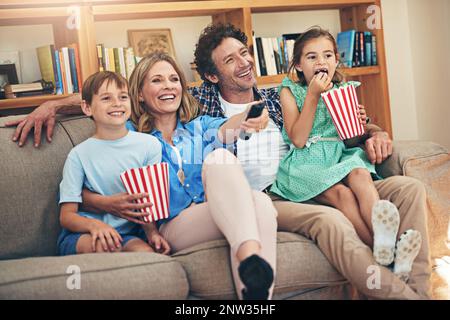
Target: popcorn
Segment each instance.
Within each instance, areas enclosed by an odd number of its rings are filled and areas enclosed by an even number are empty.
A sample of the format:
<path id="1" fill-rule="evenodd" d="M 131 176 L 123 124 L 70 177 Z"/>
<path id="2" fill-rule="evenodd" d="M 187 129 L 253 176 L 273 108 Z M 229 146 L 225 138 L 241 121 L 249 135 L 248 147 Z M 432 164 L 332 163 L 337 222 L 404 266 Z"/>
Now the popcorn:
<path id="1" fill-rule="evenodd" d="M 145 167 L 129 169 L 121 174 L 120 177 L 129 195 L 140 193 L 148 193 L 150 196 L 138 200 L 138 203 L 146 203 L 150 202 L 154 205 L 148 208 L 140 209 L 140 211 L 149 213 L 150 215 L 143 218 L 144 221 L 148 223 L 159 220 L 164 219 L 169 217 L 169 178 L 168 163 L 158 163 L 160 164 L 150 165 Z"/>
<path id="2" fill-rule="evenodd" d="M 355 87 L 352 85 L 341 87 L 321 94 L 322 97 L 331 116 L 338 133 L 341 140 L 344 140 L 363 135 L 365 131 L 363 126 L 358 118 L 359 110 L 359 105 Z"/>

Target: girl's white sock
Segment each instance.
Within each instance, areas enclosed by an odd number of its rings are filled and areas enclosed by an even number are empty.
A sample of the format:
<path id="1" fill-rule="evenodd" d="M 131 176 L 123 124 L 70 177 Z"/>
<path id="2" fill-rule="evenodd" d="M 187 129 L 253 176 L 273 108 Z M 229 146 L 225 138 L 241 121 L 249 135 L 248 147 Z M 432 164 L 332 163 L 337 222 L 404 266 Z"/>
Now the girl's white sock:
<path id="1" fill-rule="evenodd" d="M 386 200 L 378 200 L 372 208 L 372 224 L 374 236 L 374 241 L 373 252 L 375 260 L 381 265 L 386 266 L 390 264 L 394 261 L 394 255 L 400 219 L 398 211 L 394 204 Z"/>

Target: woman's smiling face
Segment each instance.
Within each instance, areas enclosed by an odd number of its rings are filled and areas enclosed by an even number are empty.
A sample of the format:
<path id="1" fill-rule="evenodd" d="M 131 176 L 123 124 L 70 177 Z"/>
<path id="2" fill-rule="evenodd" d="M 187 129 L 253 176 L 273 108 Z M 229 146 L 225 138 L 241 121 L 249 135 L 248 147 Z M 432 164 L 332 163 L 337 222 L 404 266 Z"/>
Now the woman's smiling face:
<path id="1" fill-rule="evenodd" d="M 140 100 L 144 100 L 149 110 L 154 116 L 160 114 L 176 113 L 181 104 L 182 92 L 182 87 L 179 75 L 171 64 L 166 61 L 159 61 L 151 67 L 146 76 L 139 98 Z"/>

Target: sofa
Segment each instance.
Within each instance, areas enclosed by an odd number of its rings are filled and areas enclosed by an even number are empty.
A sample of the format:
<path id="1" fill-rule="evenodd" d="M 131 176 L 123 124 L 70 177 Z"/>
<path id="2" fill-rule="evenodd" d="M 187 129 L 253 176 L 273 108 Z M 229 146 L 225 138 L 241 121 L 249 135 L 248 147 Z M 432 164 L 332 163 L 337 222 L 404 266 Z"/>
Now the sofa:
<path id="1" fill-rule="evenodd" d="M 56 242 L 60 229 L 58 215 L 57 194 L 63 166 L 70 149 L 90 136 L 94 130 L 93 122 L 85 116 L 59 116 L 52 143 L 43 142 L 39 149 L 33 148 L 31 136 L 24 147 L 20 148 L 10 140 L 14 129 L 5 127 L 3 123 L 16 117 L 14 116 L 0 118 L 0 203 L 0 299 L 223 299 L 237 299 L 229 265 L 229 248 L 225 240 L 213 241 L 191 247 L 171 256 L 143 253 L 88 254 L 56 257 Z M 314 242 L 300 235 L 279 231 L 277 239 L 277 275 L 273 299 L 350 299 L 356 296 L 353 288 L 330 264 Z M 379 169 L 381 174 L 385 176 L 405 173 L 405 166 L 415 159 L 420 159 L 416 166 L 438 163 L 438 171 L 441 175 L 449 175 L 449 152 L 437 144 L 425 142 L 395 142 L 394 153 Z M 440 221 L 448 224 L 448 202 L 446 212 L 438 212 Z M 443 237 L 443 227 L 435 230 L 439 235 L 432 235 L 441 241 Z M 447 192 L 443 197 L 448 201 L 448 178 L 444 183 Z M 439 201 L 443 195 L 436 195 Z"/>

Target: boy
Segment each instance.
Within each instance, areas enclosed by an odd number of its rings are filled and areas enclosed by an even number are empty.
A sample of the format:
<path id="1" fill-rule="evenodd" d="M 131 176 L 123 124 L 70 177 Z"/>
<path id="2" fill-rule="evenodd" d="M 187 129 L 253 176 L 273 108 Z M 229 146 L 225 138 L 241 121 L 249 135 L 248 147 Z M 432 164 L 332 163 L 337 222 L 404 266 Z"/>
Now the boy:
<path id="1" fill-rule="evenodd" d="M 134 132 L 129 132 L 126 128 L 126 124 L 131 112 L 131 106 L 126 79 L 115 73 L 106 71 L 93 74 L 84 82 L 82 92 L 82 109 L 85 114 L 93 118 L 96 128 L 94 135 L 71 150 L 65 163 L 62 181 L 60 185 L 60 223 L 64 229 L 58 239 L 59 255 L 99 252 L 134 251 L 155 252 L 150 245 L 154 245 L 160 253 L 167 254 L 170 250 L 168 243 L 161 237 L 154 223 L 140 225 L 112 215 L 108 213 L 103 214 L 79 211 L 79 205 L 82 201 L 82 188 L 104 195 L 112 195 L 126 191 L 120 180 L 120 174 L 130 168 L 141 167 L 161 162 L 161 146 L 157 139 L 150 135 Z"/>

